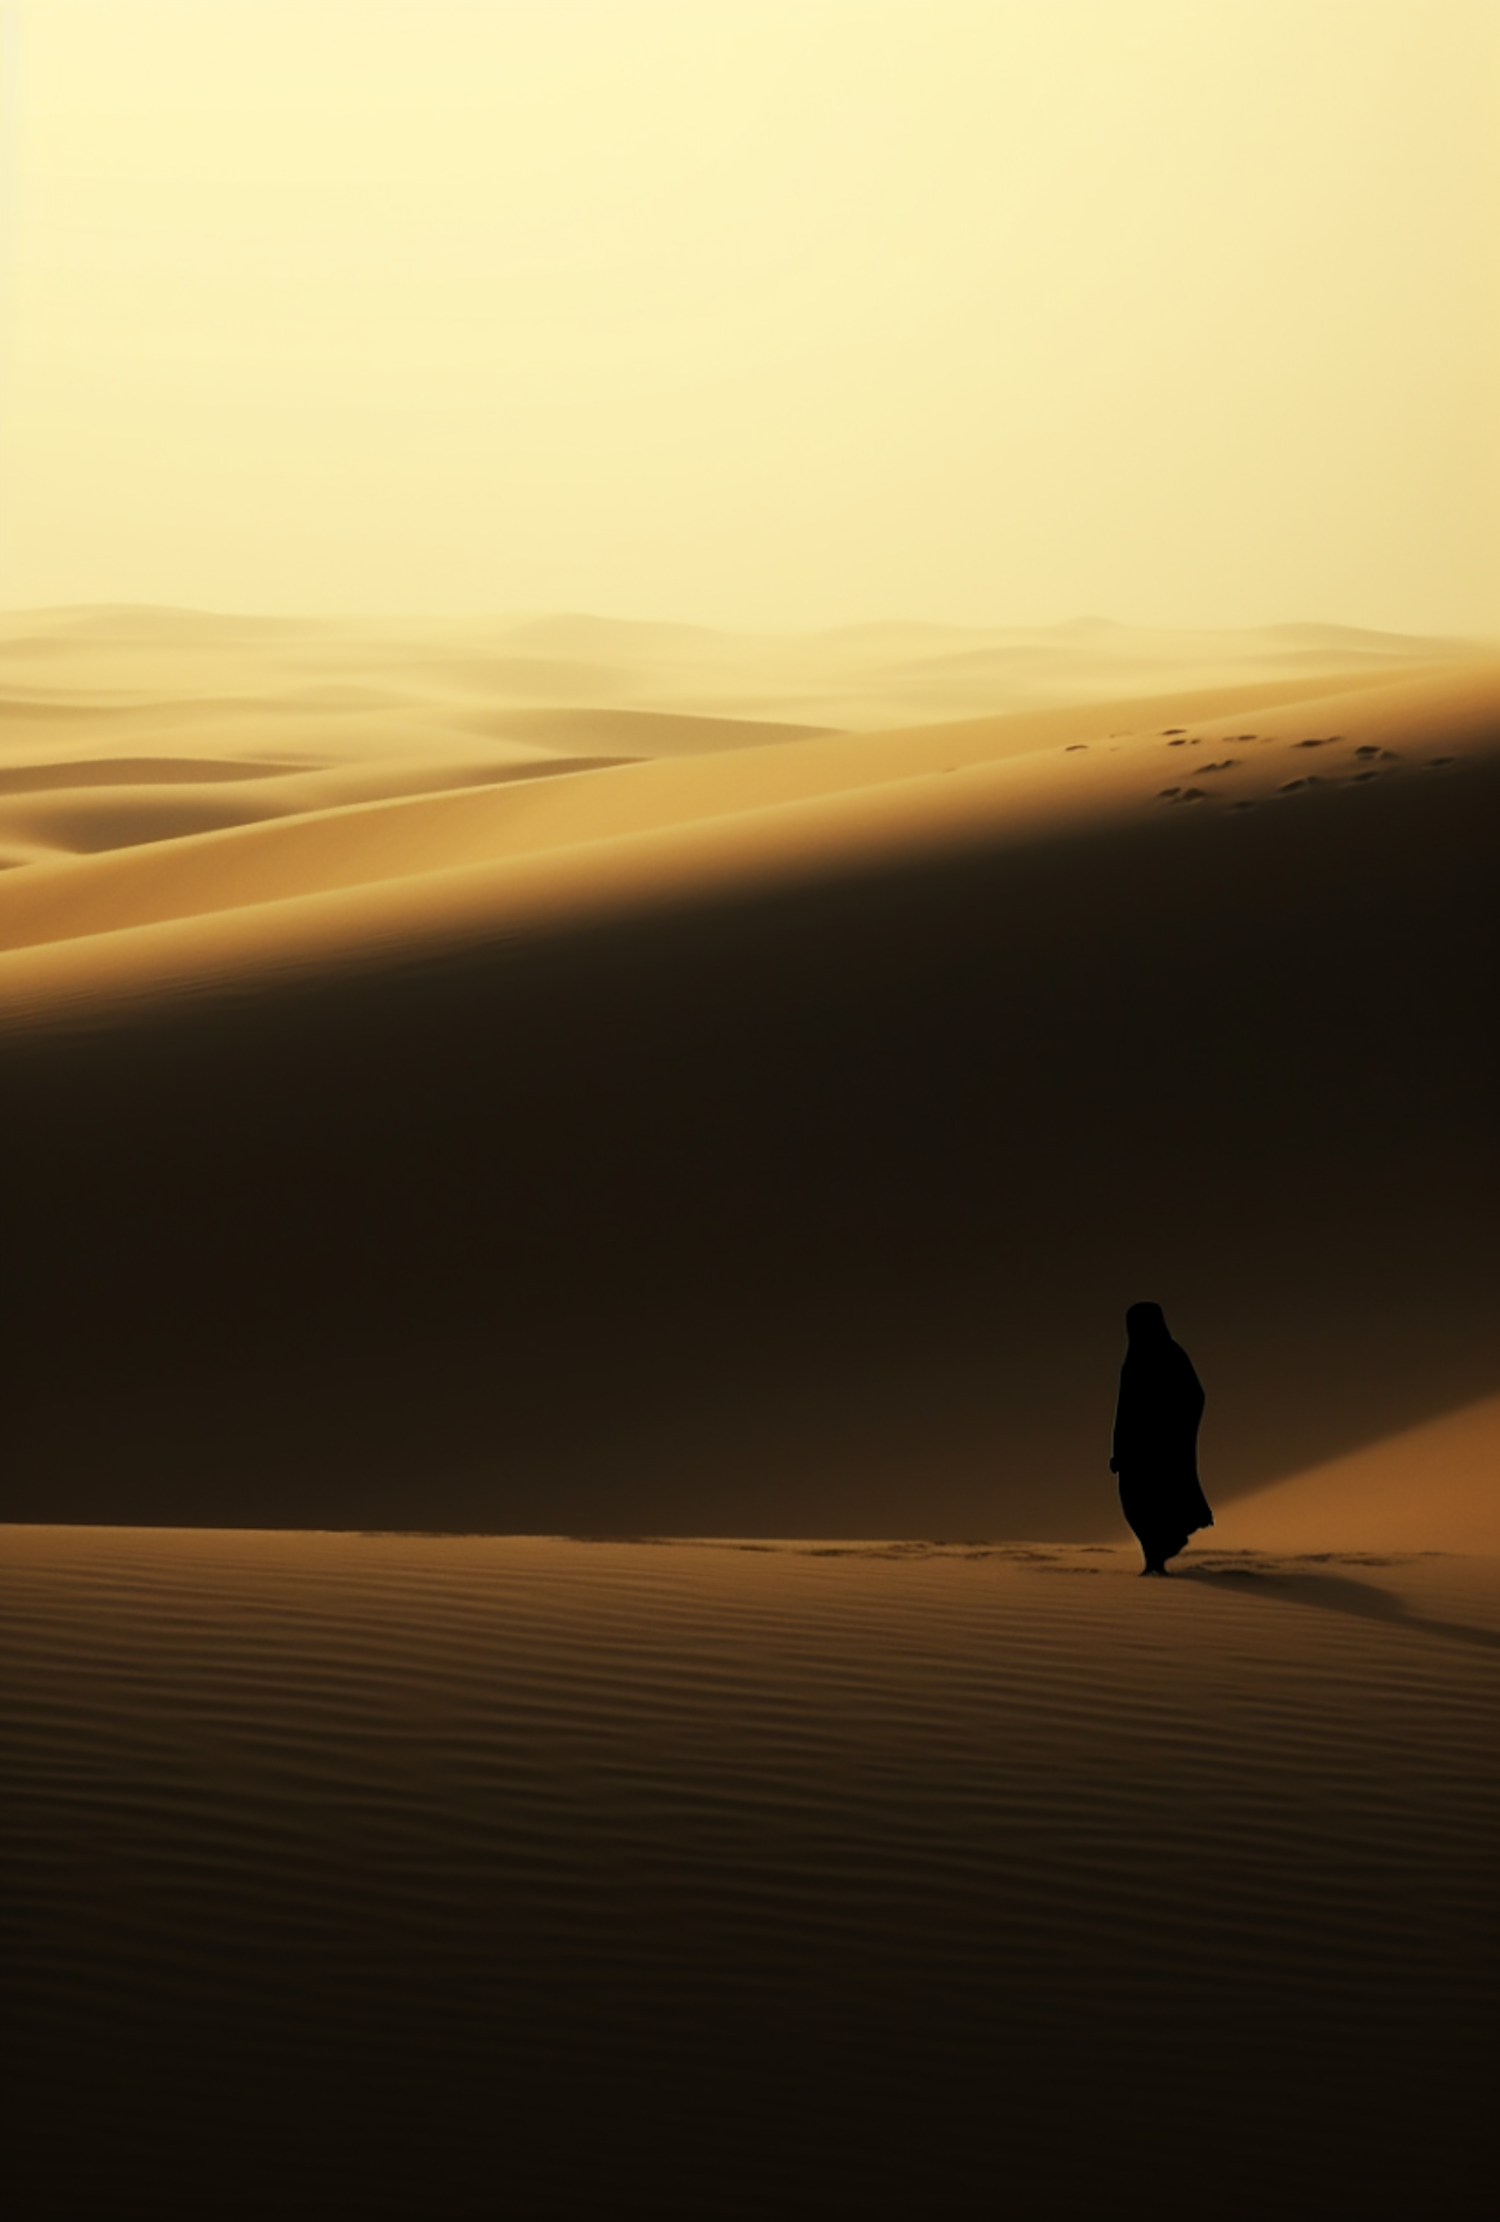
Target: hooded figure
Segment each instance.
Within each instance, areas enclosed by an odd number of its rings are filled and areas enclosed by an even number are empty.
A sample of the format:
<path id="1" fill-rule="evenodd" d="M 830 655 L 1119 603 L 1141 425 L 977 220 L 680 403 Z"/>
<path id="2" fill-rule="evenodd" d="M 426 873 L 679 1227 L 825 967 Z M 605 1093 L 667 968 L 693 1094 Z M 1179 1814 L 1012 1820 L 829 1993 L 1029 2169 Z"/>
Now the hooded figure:
<path id="1" fill-rule="evenodd" d="M 1166 1574 L 1165 1561 L 1183 1550 L 1191 1533 L 1214 1523 L 1197 1474 L 1196 1437 L 1206 1398 L 1188 1356 L 1170 1336 L 1161 1308 L 1153 1303 L 1137 1303 L 1126 1312 L 1128 1347 L 1121 1373 L 1110 1469 L 1117 1474 L 1122 1511 L 1144 1552 L 1144 1573 Z"/>

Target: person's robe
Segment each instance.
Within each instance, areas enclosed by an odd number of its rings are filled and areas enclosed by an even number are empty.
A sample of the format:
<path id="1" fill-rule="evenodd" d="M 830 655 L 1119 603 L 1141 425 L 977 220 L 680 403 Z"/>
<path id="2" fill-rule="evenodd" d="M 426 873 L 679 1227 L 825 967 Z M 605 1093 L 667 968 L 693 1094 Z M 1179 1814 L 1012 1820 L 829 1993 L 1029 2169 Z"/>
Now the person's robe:
<path id="1" fill-rule="evenodd" d="M 1187 1353 L 1167 1336 L 1157 1341 L 1131 1346 L 1122 1367 L 1112 1450 L 1123 1513 L 1150 1560 L 1179 1551 L 1191 1533 L 1213 1524 L 1213 1514 L 1203 1494 L 1197 1470 L 1197 1434 L 1206 1398 Z"/>

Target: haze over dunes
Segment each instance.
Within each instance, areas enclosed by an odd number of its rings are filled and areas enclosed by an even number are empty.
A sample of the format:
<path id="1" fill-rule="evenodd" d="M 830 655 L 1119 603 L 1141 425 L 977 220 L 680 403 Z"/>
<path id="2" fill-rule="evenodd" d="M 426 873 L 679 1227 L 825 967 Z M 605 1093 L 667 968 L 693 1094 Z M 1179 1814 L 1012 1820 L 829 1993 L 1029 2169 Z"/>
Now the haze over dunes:
<path id="1" fill-rule="evenodd" d="M 43 762 L 77 756 L 90 730 L 108 755 L 120 755 L 132 733 L 154 735 L 165 763 L 192 755 L 196 733 L 210 756 L 238 742 L 255 756 L 340 764 L 347 756 L 430 755 L 439 748 L 479 760 L 491 740 L 573 750 L 591 718 L 618 734 L 620 755 L 645 756 L 711 747 L 715 737 L 704 721 L 869 729 L 1190 689 L 1389 669 L 1481 651 L 1483 644 L 1332 625 L 1290 624 L 1235 631 L 1154 630 L 1085 617 L 1062 625 L 1005 628 L 887 622 L 775 635 L 577 615 L 366 620 L 280 617 L 128 606 L 0 613 L 8 749 L 31 741 Z M 722 745 L 743 745 L 754 733 L 721 734 Z"/>
<path id="2" fill-rule="evenodd" d="M 964 0 L 555 0 L 549 5 L 453 0 L 11 0 L 1 603 L 131 601 L 236 609 L 591 610 L 797 630 L 886 616 L 1034 625 L 1076 611 L 1199 628 L 1316 616 L 1427 633 L 1489 631 L 1500 599 L 1500 300 L 1493 247 L 1500 164 L 1492 113 L 1500 40 L 1491 0 Z"/>
<path id="3" fill-rule="evenodd" d="M 834 706 L 912 703 L 910 629 L 775 642 L 563 618 L 489 627 L 330 626 L 122 611 L 13 617 L 0 678 L 11 704 L 0 814 L 17 866 L 0 878 L 11 1146 L 30 1168 L 13 1235 L 34 1300 L 18 1336 L 21 1439 L 3 1502 L 13 1518 L 698 1533 L 1098 1535 L 1112 1520 L 1099 1480 L 1122 1306 L 1149 1287 L 1182 1321 L 1212 1392 L 1206 1472 L 1217 1502 L 1495 1391 L 1490 1150 L 1482 1110 L 1493 936 L 1486 874 L 1500 761 L 1499 666 L 1480 649 L 1301 628 L 1222 641 L 1090 625 L 1029 638 L 1009 713 L 834 731 Z M 939 656 L 930 704 L 970 659 Z M 1147 693 L 1097 699 L 1127 666 Z M 516 640 L 548 649 L 540 686 Z"/>

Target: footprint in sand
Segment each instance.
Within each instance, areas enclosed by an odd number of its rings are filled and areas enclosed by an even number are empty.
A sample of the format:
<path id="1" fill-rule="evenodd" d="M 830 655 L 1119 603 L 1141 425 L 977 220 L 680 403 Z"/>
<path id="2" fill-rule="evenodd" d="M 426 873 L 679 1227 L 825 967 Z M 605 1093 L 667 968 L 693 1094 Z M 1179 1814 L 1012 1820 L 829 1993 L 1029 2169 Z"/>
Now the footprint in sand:
<path id="1" fill-rule="evenodd" d="M 1065 751 L 1069 753 L 1084 751 L 1088 748 L 1088 744 L 1067 744 Z"/>
<path id="2" fill-rule="evenodd" d="M 1428 768 L 1442 768 L 1450 765 L 1456 760 L 1451 756 L 1441 756 L 1428 760 Z"/>
<path id="3" fill-rule="evenodd" d="M 1233 759 L 1226 759 L 1216 762 L 1200 766 L 1200 775 L 1227 771 L 1237 767 L 1239 760 Z"/>

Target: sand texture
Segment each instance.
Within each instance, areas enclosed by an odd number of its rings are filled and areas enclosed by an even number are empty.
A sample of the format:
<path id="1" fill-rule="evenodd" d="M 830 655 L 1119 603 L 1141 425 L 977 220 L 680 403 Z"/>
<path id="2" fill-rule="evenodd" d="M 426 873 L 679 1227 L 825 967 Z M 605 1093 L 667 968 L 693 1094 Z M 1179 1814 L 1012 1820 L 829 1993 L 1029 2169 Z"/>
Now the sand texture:
<path id="1" fill-rule="evenodd" d="M 1020 708 L 938 722 L 895 722 L 910 637 L 898 627 L 779 643 L 567 619 L 484 628 L 340 628 L 130 611 L 11 617 L 0 651 L 8 711 L 0 822 L 16 865 L 0 876 L 0 991 L 18 1388 L 0 1514 L 24 1520 L 611 1533 L 1097 1537 L 1114 1531 L 1104 1464 L 1125 1303 L 1161 1300 L 1208 1387 L 1204 1477 L 1216 1506 L 1493 1397 L 1500 1378 L 1492 1092 L 1500 664 L 1460 647 L 1296 628 L 1233 640 L 1069 627 L 1031 641 Z M 979 700 L 1018 641 L 969 643 Z M 850 678 L 887 724 L 852 727 Z"/>
<path id="2" fill-rule="evenodd" d="M 1366 1550 L 1399 1552 L 1415 1547 L 1447 1553 L 1475 1553 L 1500 1558 L 1500 1398 L 1492 1396 L 1301 1474 L 1290 1476 L 1235 1502 L 1225 1517 L 1237 1543 L 1247 1548 L 1304 1553 L 1341 1547 L 1356 1535 Z"/>
<path id="3" fill-rule="evenodd" d="M 1094 2214 L 1146 2183 L 1157 2215 L 1466 2213 L 1490 2166 L 1500 1787 L 1493 1763 L 1500 1667 L 1500 1561 L 1416 1555 L 1201 1553 L 1189 1574 L 1153 1584 L 1109 1548 L 699 1545 L 10 1529 L 3 1543 L 6 2175 L 27 2218 L 123 2213 L 869 2215 Z"/>

